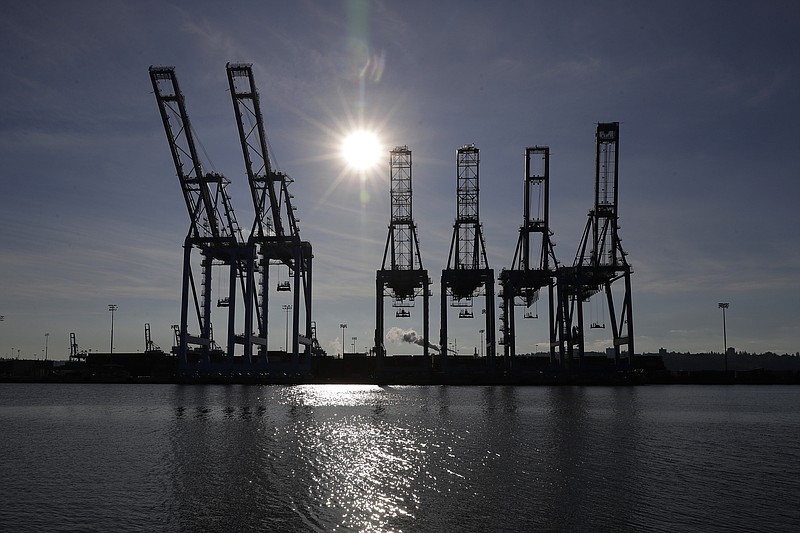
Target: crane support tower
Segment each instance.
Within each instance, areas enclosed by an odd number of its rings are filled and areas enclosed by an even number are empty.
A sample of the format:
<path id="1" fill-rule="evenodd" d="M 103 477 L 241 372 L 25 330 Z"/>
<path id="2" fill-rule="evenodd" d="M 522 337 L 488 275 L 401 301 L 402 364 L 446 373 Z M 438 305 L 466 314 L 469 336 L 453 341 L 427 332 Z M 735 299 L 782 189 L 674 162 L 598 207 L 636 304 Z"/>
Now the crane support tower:
<path id="1" fill-rule="evenodd" d="M 301 240 L 289 186 L 293 181 L 287 174 L 274 170 L 269 155 L 269 145 L 260 105 L 260 98 L 255 83 L 252 65 L 227 63 L 226 70 L 235 114 L 255 213 L 254 221 L 248 242 L 250 253 L 247 259 L 247 293 L 244 321 L 244 357 L 247 362 L 252 361 L 260 370 L 268 367 L 267 349 L 270 289 L 269 284 L 269 265 L 282 265 L 288 269 L 288 276 L 293 279 L 293 287 L 287 282 L 278 283 L 275 290 L 282 291 L 292 290 L 293 304 L 289 310 L 292 316 L 292 336 L 285 352 L 291 355 L 291 365 L 295 371 L 309 371 L 311 363 L 310 355 L 314 342 L 311 315 L 312 249 L 309 242 Z M 301 344 L 304 352 L 302 365 L 300 359 Z M 254 355 L 253 346 L 258 349 Z"/>
<path id="2" fill-rule="evenodd" d="M 489 268 L 482 229 L 479 217 L 479 169 L 480 161 L 479 150 L 473 143 L 459 148 L 456 152 L 456 189 L 457 193 L 456 214 L 447 267 L 442 271 L 441 284 L 441 317 L 439 370 L 447 371 L 448 321 L 448 311 L 449 307 L 461 308 L 460 317 L 472 318 L 473 297 L 485 296 L 485 320 L 487 369 L 494 370 L 495 363 L 494 271 Z"/>
<path id="3" fill-rule="evenodd" d="M 413 307 L 417 297 L 422 297 L 423 307 L 423 363 L 427 371 L 431 368 L 429 334 L 429 319 L 430 279 L 422 264 L 416 227 L 412 214 L 412 151 L 406 146 L 399 146 L 390 151 L 390 196 L 391 216 L 381 269 L 376 273 L 376 304 L 375 353 L 379 370 L 386 353 L 384 339 L 384 297 L 390 297 L 399 317 L 410 317 L 408 308 Z"/>
<path id="4" fill-rule="evenodd" d="M 204 172 L 198 154 L 183 95 L 179 87 L 174 67 L 151 67 L 149 73 L 173 160 L 190 219 L 189 230 L 184 242 L 184 254 L 181 305 L 181 321 L 179 327 L 177 352 L 179 363 L 179 370 L 182 375 L 207 375 L 211 373 L 230 373 L 234 367 L 234 347 L 238 340 L 235 332 L 238 295 L 245 295 L 246 267 L 250 252 L 243 240 L 226 188 L 229 182 L 221 174 Z M 227 309 L 227 339 L 225 351 L 218 347 L 213 338 L 212 315 L 212 266 L 227 269 L 228 295 L 218 299 L 217 306 Z M 190 305 L 196 316 L 199 333 L 189 334 L 189 311 Z"/>
<path id="5" fill-rule="evenodd" d="M 597 294 L 605 298 L 611 326 L 615 363 L 619 367 L 622 346 L 627 347 L 628 366 L 633 367 L 634 339 L 631 288 L 631 268 L 628 263 L 619 238 L 618 209 L 619 123 L 598 123 L 596 133 L 595 178 L 594 207 L 589 213 L 586 226 L 572 266 L 558 268 L 559 311 L 563 318 L 561 333 L 568 352 L 569 364 L 573 366 L 576 349 L 579 367 L 584 365 L 585 341 L 585 329 L 584 304 Z M 623 298 L 618 317 L 611 285 L 618 280 L 623 280 Z M 605 322 L 592 321 L 590 328 L 605 328 Z"/>
<path id="6" fill-rule="evenodd" d="M 555 364 L 555 353 L 557 344 L 557 319 L 554 300 L 555 277 L 558 264 L 555 254 L 549 220 L 549 186 L 550 182 L 549 147 L 535 146 L 525 148 L 524 204 L 523 223 L 519 230 L 519 236 L 511 268 L 503 269 L 499 277 L 501 288 L 501 343 L 504 347 L 504 358 L 507 369 L 513 368 L 516 355 L 516 332 L 515 307 L 523 307 L 528 309 L 539 301 L 541 289 L 547 288 L 551 367 Z M 526 313 L 525 317 L 538 318 L 538 307 L 536 313 Z"/>

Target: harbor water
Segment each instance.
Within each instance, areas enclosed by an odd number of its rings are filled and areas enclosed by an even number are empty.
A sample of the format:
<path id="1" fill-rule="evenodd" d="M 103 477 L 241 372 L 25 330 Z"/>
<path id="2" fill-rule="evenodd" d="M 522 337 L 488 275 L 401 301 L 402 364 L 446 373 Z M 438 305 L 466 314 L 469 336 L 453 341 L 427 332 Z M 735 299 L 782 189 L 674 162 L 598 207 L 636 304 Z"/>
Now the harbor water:
<path id="1" fill-rule="evenodd" d="M 637 531 L 800 531 L 800 386 L 486 387 L 397 387 L 330 385 L 284 386 L 37 384 L 0 384 L 0 531 Z"/>

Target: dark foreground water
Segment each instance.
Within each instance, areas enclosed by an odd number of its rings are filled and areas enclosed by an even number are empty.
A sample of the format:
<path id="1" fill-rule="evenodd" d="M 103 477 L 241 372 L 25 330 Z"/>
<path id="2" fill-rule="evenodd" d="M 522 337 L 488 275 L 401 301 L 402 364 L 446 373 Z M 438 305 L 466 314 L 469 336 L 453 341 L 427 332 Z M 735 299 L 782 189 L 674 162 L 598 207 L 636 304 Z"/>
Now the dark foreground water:
<path id="1" fill-rule="evenodd" d="M 229 386 L 0 384 L 0 531 L 116 531 L 125 530 L 242 531 L 533 531 L 537 530 L 616 531 L 800 530 L 800 386 L 512 387 Z"/>

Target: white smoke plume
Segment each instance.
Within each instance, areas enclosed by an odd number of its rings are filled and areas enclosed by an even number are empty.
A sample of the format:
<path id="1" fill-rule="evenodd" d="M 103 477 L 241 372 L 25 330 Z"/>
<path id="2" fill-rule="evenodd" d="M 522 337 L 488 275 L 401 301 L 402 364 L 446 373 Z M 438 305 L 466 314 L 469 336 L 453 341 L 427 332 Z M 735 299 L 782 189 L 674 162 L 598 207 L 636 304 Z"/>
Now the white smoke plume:
<path id="1" fill-rule="evenodd" d="M 386 335 L 386 339 L 390 342 L 396 343 L 401 342 L 405 342 L 419 345 L 424 347 L 426 343 L 425 339 L 417 334 L 413 329 L 406 330 L 396 327 L 391 327 Z M 440 350 L 439 346 L 429 342 L 427 342 L 428 347 L 439 352 Z"/>

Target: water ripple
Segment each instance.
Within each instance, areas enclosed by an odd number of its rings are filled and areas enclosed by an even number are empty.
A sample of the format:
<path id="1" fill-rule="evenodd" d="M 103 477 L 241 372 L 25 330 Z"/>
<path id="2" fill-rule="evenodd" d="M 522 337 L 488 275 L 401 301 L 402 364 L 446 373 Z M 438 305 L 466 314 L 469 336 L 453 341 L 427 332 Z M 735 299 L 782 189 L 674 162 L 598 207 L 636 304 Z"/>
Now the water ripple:
<path id="1" fill-rule="evenodd" d="M 800 414 L 797 410 L 800 387 L 555 387 L 199 386 L 56 386 L 0 384 L 0 502 L 0 530 L 125 531 L 155 530 L 278 531 L 436 531 L 613 530 L 617 531 L 732 530 L 795 531 L 800 520 L 796 499 L 800 491 Z"/>

